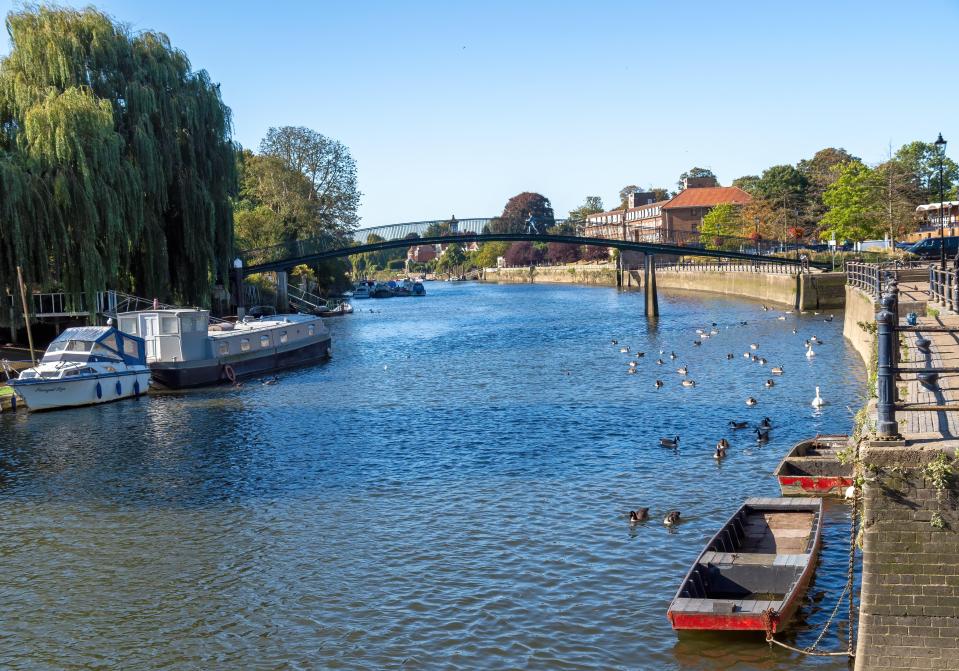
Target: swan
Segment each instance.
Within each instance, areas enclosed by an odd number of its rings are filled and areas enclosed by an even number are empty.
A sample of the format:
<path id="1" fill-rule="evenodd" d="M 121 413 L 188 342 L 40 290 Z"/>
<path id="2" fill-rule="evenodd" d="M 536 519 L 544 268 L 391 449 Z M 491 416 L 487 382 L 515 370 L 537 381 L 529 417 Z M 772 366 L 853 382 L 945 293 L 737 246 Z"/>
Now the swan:
<path id="1" fill-rule="evenodd" d="M 695 387 L 696 385 L 695 381 L 690 379 L 686 379 L 681 382 L 682 386 L 689 387 Z"/>
<path id="2" fill-rule="evenodd" d="M 680 440 L 680 438 L 678 435 L 671 439 L 669 438 L 660 438 L 660 445 L 664 447 L 668 447 L 673 448 L 677 447 Z"/>
<path id="3" fill-rule="evenodd" d="M 771 373 L 775 374 L 776 375 L 781 375 L 785 372 L 783 368 L 780 364 L 780 366 L 776 366 L 771 369 Z"/>
<path id="4" fill-rule="evenodd" d="M 629 519 L 630 523 L 634 524 L 643 521 L 647 520 L 649 516 L 648 514 L 649 508 L 647 507 L 637 509 L 629 512 Z"/>
<path id="5" fill-rule="evenodd" d="M 674 526 L 680 522 L 680 512 L 673 510 L 674 511 L 669 511 L 664 519 L 663 524 L 667 526 Z"/>
<path id="6" fill-rule="evenodd" d="M 812 400 L 811 405 L 816 408 L 826 405 L 826 401 L 820 396 L 820 387 L 816 386 L 816 397 Z"/>
<path id="7" fill-rule="evenodd" d="M 758 402 L 755 398 L 751 397 L 748 397 L 745 402 L 747 406 L 753 406 L 757 404 Z"/>
<path id="8" fill-rule="evenodd" d="M 811 344 L 810 345 L 807 350 L 805 356 L 808 358 L 812 358 L 816 356 L 816 354 Z"/>

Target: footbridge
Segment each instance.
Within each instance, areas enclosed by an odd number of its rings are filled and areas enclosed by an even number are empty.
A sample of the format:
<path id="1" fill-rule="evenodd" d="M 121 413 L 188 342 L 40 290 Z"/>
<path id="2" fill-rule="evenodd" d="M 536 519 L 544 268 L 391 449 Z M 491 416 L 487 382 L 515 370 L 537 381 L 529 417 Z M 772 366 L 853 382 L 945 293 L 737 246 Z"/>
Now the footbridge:
<path id="1" fill-rule="evenodd" d="M 682 231 L 669 233 L 651 230 L 641 238 L 634 232 L 631 240 L 626 230 L 620 239 L 591 237 L 577 234 L 543 234 L 530 229 L 526 232 L 494 233 L 489 231 L 490 218 L 461 219 L 414 222 L 356 230 L 349 239 L 332 235 L 288 242 L 268 247 L 243 251 L 238 254 L 239 262 L 236 272 L 241 277 L 264 272 L 285 273 L 297 265 L 373 252 L 424 245 L 439 245 L 493 242 L 532 242 L 595 246 L 643 254 L 647 313 L 652 316 L 658 315 L 655 282 L 655 256 L 695 256 L 798 267 L 798 259 L 772 254 L 780 248 L 768 242 L 728 236 L 712 236 L 704 240 L 695 232 Z M 443 235 L 425 235 L 437 231 L 442 225 Z"/>

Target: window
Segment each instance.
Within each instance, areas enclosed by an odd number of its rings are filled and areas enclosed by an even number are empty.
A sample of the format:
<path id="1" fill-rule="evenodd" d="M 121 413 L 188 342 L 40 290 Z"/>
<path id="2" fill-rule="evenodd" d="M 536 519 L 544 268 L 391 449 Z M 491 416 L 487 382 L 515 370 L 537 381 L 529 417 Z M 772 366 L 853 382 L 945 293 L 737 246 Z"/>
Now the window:
<path id="1" fill-rule="evenodd" d="M 240 341 L 240 347 L 241 351 L 245 352 L 250 350 L 250 340 L 247 338 L 242 338 Z"/>
<path id="2" fill-rule="evenodd" d="M 114 334 L 111 335 L 101 340 L 100 343 L 110 349 L 117 351 L 120 351 Z"/>
<path id="3" fill-rule="evenodd" d="M 219 343 L 218 347 L 218 351 L 219 355 L 223 356 L 224 355 L 228 355 L 230 350 L 229 342 L 225 341 Z"/>
<path id="4" fill-rule="evenodd" d="M 93 343 L 89 341 L 82 341 L 72 340 L 67 343 L 66 350 L 73 352 L 89 352 L 93 347 Z"/>
<path id="5" fill-rule="evenodd" d="M 280 340 L 280 343 L 287 343 L 288 339 L 288 335 L 286 331 L 282 331 L 284 332 L 281 332 L 279 340 Z"/>
<path id="6" fill-rule="evenodd" d="M 262 348 L 269 347 L 271 343 L 270 336 L 268 335 L 260 335 L 260 345 Z"/>
<path id="7" fill-rule="evenodd" d="M 119 330 L 133 335 L 138 335 L 137 322 L 136 318 L 121 318 L 119 321 Z"/>
<path id="8" fill-rule="evenodd" d="M 160 334 L 174 334 L 178 333 L 178 321 L 176 317 L 168 316 L 161 316 L 160 321 L 161 325 Z"/>
<path id="9" fill-rule="evenodd" d="M 136 342 L 132 340 L 124 338 L 123 342 L 123 346 L 124 354 L 131 357 L 139 357 L 139 348 Z"/>
<path id="10" fill-rule="evenodd" d="M 308 335 L 312 337 L 315 333 L 315 326 L 314 324 L 310 324 L 309 326 L 308 324 Z"/>

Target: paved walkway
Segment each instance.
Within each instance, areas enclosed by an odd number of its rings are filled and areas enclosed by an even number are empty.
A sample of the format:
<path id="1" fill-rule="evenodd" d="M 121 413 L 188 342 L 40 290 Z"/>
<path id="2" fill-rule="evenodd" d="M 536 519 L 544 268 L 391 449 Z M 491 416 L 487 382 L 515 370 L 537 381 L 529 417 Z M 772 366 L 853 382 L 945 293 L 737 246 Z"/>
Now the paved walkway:
<path id="1" fill-rule="evenodd" d="M 907 332 L 903 334 L 908 350 L 900 364 L 904 368 L 933 368 L 948 367 L 959 368 L 959 316 L 932 302 L 928 306 L 939 311 L 939 317 L 927 317 L 924 305 L 928 302 L 927 283 L 908 282 L 900 285 L 900 314 L 914 310 L 919 316 L 918 326 L 952 328 L 954 333 Z M 897 417 L 902 435 L 913 444 L 923 445 L 959 439 L 959 411 L 897 411 Z M 927 386 L 920 383 L 915 374 L 903 373 L 897 385 L 901 402 L 928 405 L 959 404 L 959 373 L 941 373 L 937 385 Z M 920 351 L 916 346 L 916 340 L 921 337 L 928 339 L 932 342 L 928 352 Z"/>

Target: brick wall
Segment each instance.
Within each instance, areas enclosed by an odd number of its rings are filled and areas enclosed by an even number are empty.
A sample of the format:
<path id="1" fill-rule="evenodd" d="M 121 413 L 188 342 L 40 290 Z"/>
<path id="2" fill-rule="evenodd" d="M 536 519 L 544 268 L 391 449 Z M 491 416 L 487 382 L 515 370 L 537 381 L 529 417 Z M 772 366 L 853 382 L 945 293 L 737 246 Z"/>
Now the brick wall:
<path id="1" fill-rule="evenodd" d="M 863 443 L 861 454 L 867 477 L 864 487 L 863 548 L 863 571 L 856 670 L 887 669 L 959 669 L 959 517 L 955 477 L 944 491 L 937 491 L 924 468 L 940 450 L 935 447 L 879 447 Z M 941 517 L 945 528 L 936 528 L 931 523 L 936 513 Z"/>

